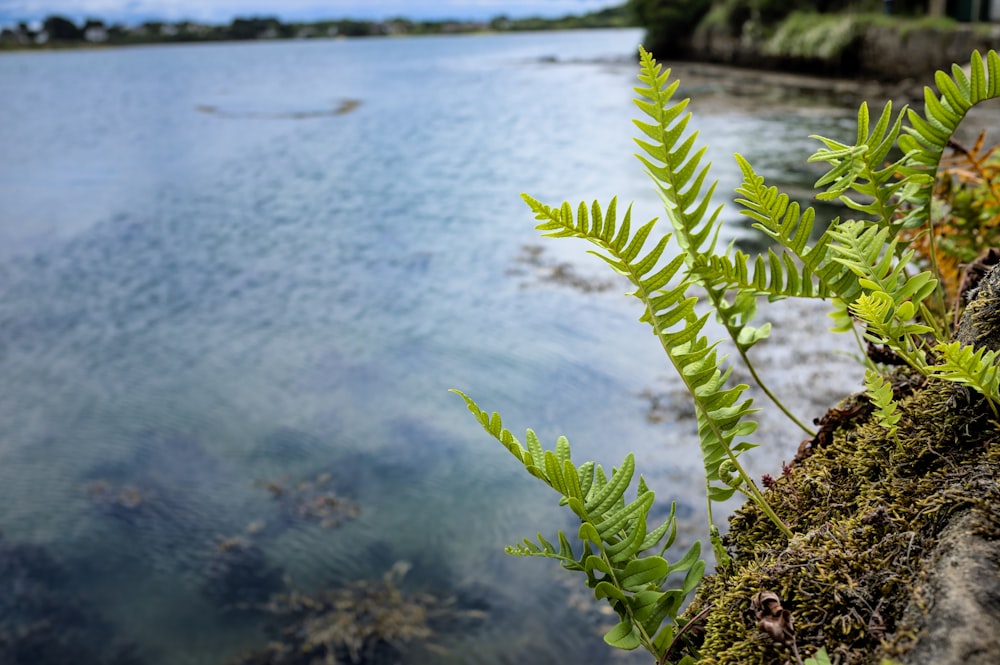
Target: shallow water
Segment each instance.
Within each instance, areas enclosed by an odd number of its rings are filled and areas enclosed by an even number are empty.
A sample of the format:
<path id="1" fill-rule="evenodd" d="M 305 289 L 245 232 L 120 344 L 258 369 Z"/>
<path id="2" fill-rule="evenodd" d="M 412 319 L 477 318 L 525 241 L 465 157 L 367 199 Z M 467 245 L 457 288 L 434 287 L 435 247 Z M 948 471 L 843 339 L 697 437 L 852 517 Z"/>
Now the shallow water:
<path id="1" fill-rule="evenodd" d="M 630 449 L 663 503 L 678 501 L 685 543 L 701 536 L 703 505 L 700 460 L 683 399 L 620 281 L 594 292 L 546 279 L 563 263 L 584 281 L 608 278 L 602 266 L 574 242 L 539 241 L 519 192 L 550 202 L 621 196 L 641 219 L 659 215 L 659 202 L 632 155 L 635 30 L 507 35 L 180 46 L 0 56 L 0 146 L 0 413 L 0 530 L 7 542 L 41 545 L 65 573 L 51 588 L 98 614 L 141 663 L 216 664 L 267 641 L 258 617 L 234 616 L 208 588 L 219 543 L 237 535 L 256 545 L 293 587 L 311 589 L 379 576 L 399 559 L 413 563 L 407 588 L 458 594 L 488 608 L 489 621 L 436 639 L 451 655 L 413 650 L 405 662 L 505 663 L 606 662 L 600 613 L 581 609 L 547 563 L 506 558 L 501 547 L 530 534 L 572 526 L 551 497 L 481 430 L 449 388 L 462 388 L 487 408 L 501 411 L 513 431 L 535 427 L 547 442 L 568 434 L 577 457 L 615 466 Z M 814 98 L 785 105 L 709 94 L 692 121 L 709 143 L 722 202 L 739 181 L 731 152 L 743 152 L 764 174 L 798 186 L 816 176 L 801 164 L 816 147 L 808 133 L 851 135 L 851 112 Z M 759 350 L 779 386 L 809 420 L 859 381 L 827 336 L 821 308 L 779 310 L 789 332 Z M 335 494 L 357 504 L 361 513 L 330 529 L 272 497 L 268 481 L 290 488 L 325 473 Z M 791 457 L 802 434 L 766 416 L 751 468 L 760 473 Z M 645 418 L 653 394 L 668 419 Z"/>

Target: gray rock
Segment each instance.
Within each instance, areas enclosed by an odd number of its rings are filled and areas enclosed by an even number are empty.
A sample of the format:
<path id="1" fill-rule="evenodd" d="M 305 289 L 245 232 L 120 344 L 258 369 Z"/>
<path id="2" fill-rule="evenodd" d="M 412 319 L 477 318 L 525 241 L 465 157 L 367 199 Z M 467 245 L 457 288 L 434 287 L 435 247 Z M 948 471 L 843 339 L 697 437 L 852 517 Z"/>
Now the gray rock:
<path id="1" fill-rule="evenodd" d="M 905 665 L 997 665 L 1000 661 L 1000 542 L 997 522 L 980 513 L 966 511 L 952 521 L 944 530 L 929 562 L 926 583 L 917 595 L 925 603 L 911 603 L 906 613 L 920 629 L 915 646 L 904 658 Z"/>

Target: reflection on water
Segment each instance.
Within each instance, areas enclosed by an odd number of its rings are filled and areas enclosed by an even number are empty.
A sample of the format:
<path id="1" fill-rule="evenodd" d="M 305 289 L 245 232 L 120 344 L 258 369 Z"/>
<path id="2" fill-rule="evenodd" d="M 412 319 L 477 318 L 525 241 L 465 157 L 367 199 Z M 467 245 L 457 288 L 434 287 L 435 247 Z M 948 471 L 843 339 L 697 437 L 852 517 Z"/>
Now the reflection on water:
<path id="1" fill-rule="evenodd" d="M 601 663 L 640 656 L 608 653 L 600 636 L 614 622 L 547 562 L 514 560 L 501 549 L 528 534 L 574 528 L 571 517 L 481 430 L 448 388 L 461 388 L 518 430 L 531 425 L 548 442 L 565 433 L 579 456 L 613 467 L 632 449 L 663 514 L 677 500 L 682 547 L 702 534 L 704 503 L 695 428 L 656 345 L 604 266 L 572 242 L 539 243 L 520 191 L 550 203 L 617 196 L 642 220 L 661 214 L 660 203 L 631 153 L 636 30 L 537 34 L 179 46 L 64 53 L 5 54 L 0 59 L 0 82 L 7 91 L 0 141 L 10 158 L 0 161 L 0 605 L 0 662 L 219 665 L 260 649 L 289 626 L 251 607 L 284 597 L 335 599 L 365 581 L 377 587 L 399 561 L 411 567 L 398 584 L 401 613 L 416 611 L 407 599 L 433 597 L 469 618 L 389 649 L 361 639 L 375 661 L 402 653 L 406 663 Z M 709 142 L 722 201 L 740 180 L 731 153 L 738 150 L 775 181 L 809 183 L 810 132 L 850 137 L 850 116 L 814 102 L 740 104 L 709 96 L 691 122 Z M 755 349 L 768 369 L 780 367 L 776 388 L 809 418 L 858 383 L 826 340 L 822 307 L 779 312 L 774 341 Z M 771 470 L 799 444 L 793 429 L 764 419 L 754 471 Z M 814 343 L 806 357 L 797 356 L 796 338 Z"/>

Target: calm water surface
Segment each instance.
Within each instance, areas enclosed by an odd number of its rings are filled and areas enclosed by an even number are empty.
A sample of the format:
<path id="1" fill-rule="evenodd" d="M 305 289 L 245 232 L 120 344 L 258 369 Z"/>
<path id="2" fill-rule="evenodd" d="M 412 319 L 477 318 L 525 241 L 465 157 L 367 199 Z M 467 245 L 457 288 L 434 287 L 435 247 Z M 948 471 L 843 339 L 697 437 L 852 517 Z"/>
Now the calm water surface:
<path id="1" fill-rule="evenodd" d="M 415 649 L 405 656 L 409 663 L 599 663 L 611 658 L 599 637 L 607 617 L 579 607 L 547 563 L 506 558 L 500 548 L 530 534 L 571 526 L 550 495 L 480 430 L 449 387 L 463 388 L 487 408 L 500 410 L 514 432 L 532 426 L 549 442 L 568 434 L 578 457 L 615 465 L 632 449 L 663 504 L 676 498 L 688 541 L 700 530 L 703 500 L 694 427 L 657 348 L 619 282 L 591 294 L 545 279 L 560 262 L 586 282 L 608 277 L 574 242 L 539 241 L 519 192 L 553 203 L 620 195 L 644 219 L 658 214 L 658 201 L 632 155 L 635 30 L 593 32 L 183 46 L 2 55 L 0 71 L 0 563 L 37 545 L 47 558 L 46 584 L 0 603 L 0 630 L 46 617 L 70 649 L 116 640 L 140 663 L 215 665 L 268 641 L 260 616 L 231 612 L 232 598 L 219 591 L 220 542 L 239 536 L 260 555 L 242 583 L 310 590 L 378 577 L 396 561 L 409 561 L 408 590 L 455 594 L 489 613 L 489 620 L 435 638 L 449 655 Z M 815 132 L 851 136 L 850 114 L 815 104 L 733 104 L 723 98 L 696 105 L 695 124 L 709 140 L 723 201 L 738 182 L 731 152 L 743 152 L 768 175 L 798 181 Z M 293 488 L 309 480 L 358 506 L 361 513 L 335 527 L 298 511 Z M 759 468 L 767 470 L 803 437 L 779 428 Z M 673 418 L 653 423 L 643 391 L 653 391 Z"/>

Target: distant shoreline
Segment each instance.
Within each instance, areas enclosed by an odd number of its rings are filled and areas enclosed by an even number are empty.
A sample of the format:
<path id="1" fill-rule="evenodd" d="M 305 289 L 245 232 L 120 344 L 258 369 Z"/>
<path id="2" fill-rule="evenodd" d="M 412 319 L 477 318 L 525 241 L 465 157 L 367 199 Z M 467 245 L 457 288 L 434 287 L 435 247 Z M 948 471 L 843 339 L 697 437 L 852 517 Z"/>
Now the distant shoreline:
<path id="1" fill-rule="evenodd" d="M 348 19 L 285 23 L 274 17 L 235 18 L 227 25 L 211 25 L 185 21 L 174 22 L 148 21 L 138 25 L 108 24 L 98 19 L 89 19 L 81 25 L 61 16 L 49 16 L 36 28 L 25 22 L 0 30 L 0 51 L 43 51 L 162 44 L 300 40 L 363 37 L 387 37 L 542 31 L 555 30 L 621 28 L 639 28 L 624 5 L 582 15 L 548 19 L 537 17 L 513 19 L 501 15 L 488 21 L 416 21 L 400 18 L 383 21 L 359 21 Z"/>

